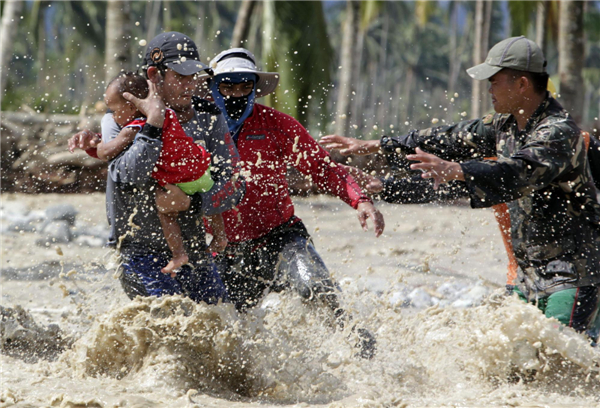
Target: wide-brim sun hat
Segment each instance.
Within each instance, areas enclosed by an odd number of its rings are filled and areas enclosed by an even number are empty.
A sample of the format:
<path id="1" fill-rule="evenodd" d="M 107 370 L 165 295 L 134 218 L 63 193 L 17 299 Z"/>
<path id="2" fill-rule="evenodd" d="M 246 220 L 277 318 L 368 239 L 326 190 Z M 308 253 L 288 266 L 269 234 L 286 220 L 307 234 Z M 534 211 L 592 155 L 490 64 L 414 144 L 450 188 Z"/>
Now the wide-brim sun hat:
<path id="1" fill-rule="evenodd" d="M 275 91 L 279 81 L 279 74 L 274 72 L 263 72 L 257 69 L 255 57 L 251 52 L 243 48 L 233 48 L 222 52 L 212 59 L 209 65 L 213 72 L 213 77 L 229 73 L 249 73 L 254 74 L 258 77 L 255 88 L 257 98 L 268 95 Z M 207 74 L 202 74 L 200 78 L 199 86 L 201 94 L 200 96 L 208 99 L 212 99 L 208 85 L 208 80 L 212 77 Z"/>

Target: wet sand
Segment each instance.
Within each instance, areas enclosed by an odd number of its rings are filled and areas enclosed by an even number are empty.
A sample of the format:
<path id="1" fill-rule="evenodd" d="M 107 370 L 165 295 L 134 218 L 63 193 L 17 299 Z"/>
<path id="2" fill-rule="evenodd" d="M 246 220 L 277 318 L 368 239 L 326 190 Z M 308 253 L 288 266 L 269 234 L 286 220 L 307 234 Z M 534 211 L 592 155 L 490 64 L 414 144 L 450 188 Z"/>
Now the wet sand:
<path id="1" fill-rule="evenodd" d="M 212 306 L 198 305 L 179 297 L 130 301 L 119 287 L 109 249 L 68 244 L 37 247 L 35 233 L 2 234 L 2 307 L 22 307 L 23 313 L 10 328 L 29 333 L 37 350 L 25 347 L 2 353 L 2 381 L 0 406 L 114 407 L 119 406 L 137 407 L 358 406 L 549 406 L 600 407 L 599 351 L 589 348 L 584 338 L 543 317 L 535 308 L 501 296 L 506 274 L 506 256 L 492 210 L 472 210 L 463 203 L 451 206 L 427 205 L 378 205 L 386 219 L 386 232 L 379 238 L 361 230 L 354 210 L 331 197 L 294 198 L 298 215 L 304 220 L 317 248 L 344 292 L 344 304 L 360 325 L 374 332 L 378 340 L 378 354 L 370 362 L 355 357 L 355 334 L 349 329 L 333 331 L 322 311 L 287 293 L 269 295 L 260 309 L 241 317 L 228 305 Z M 105 225 L 104 200 L 101 194 L 31 196 L 2 194 L 2 202 L 14 201 L 33 210 L 41 210 L 53 203 L 71 203 L 79 210 L 78 223 Z M 418 288 L 425 301 L 443 302 L 449 294 L 439 292 L 441 288 L 479 288 L 487 294 L 481 304 L 466 308 L 439 306 L 418 308 L 397 300 Z M 53 341 L 67 350 L 61 353 L 49 346 Z"/>

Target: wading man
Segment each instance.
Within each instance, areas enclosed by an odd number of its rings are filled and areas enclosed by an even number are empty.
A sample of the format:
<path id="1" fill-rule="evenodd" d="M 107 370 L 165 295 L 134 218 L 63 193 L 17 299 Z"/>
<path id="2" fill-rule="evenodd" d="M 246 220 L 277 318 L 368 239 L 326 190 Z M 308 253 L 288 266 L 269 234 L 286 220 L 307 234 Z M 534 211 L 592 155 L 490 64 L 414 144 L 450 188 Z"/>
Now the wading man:
<path id="1" fill-rule="evenodd" d="M 255 306 L 268 291 L 290 288 L 308 300 L 320 302 L 330 308 L 339 325 L 343 326 L 349 319 L 339 303 L 339 290 L 313 244 L 304 224 L 295 214 L 286 179 L 287 170 L 291 165 L 308 177 L 324 191 L 336 196 L 356 210 L 360 224 L 365 230 L 368 217 L 372 220 L 376 236 L 380 235 L 384 228 L 383 217 L 349 174 L 341 167 L 332 162 L 327 152 L 319 146 L 302 125 L 293 118 L 274 109 L 255 103 L 255 99 L 273 92 L 278 84 L 278 74 L 258 71 L 254 55 L 244 48 L 235 48 L 223 52 L 212 60 L 213 77 L 206 76 L 205 91 L 209 91 L 216 104 L 224 114 L 240 155 L 242 171 L 246 179 L 246 195 L 235 208 L 222 214 L 229 243 L 219 263 L 221 275 L 231 299 L 240 310 Z M 374 354 L 375 340 L 365 329 L 356 329 L 362 356 L 368 358 Z"/>
<path id="2" fill-rule="evenodd" d="M 600 297 L 600 206 L 591 173 L 584 140 L 580 130 L 572 118 L 546 90 L 548 78 L 545 68 L 546 62 L 540 49 L 535 43 L 523 37 L 513 37 L 500 42 L 491 49 L 484 63 L 468 70 L 469 75 L 478 80 L 489 80 L 495 114 L 447 126 L 412 131 L 401 137 L 384 137 L 379 141 L 359 141 L 338 136 L 325 136 L 321 142 L 330 148 L 343 148 L 347 154 L 368 154 L 382 150 L 393 164 L 406 159 L 417 162 L 409 167 L 423 172 L 422 177 L 433 179 L 435 187 L 458 180 L 464 182 L 473 209 L 507 202 L 509 208 L 512 244 L 518 265 L 517 292 L 521 298 L 537 305 L 545 314 L 597 340 L 600 324 L 598 313 Z M 390 184 L 386 188 L 407 188 L 411 183 Z M 369 180 L 376 186 L 378 180 Z M 498 157 L 490 161 L 485 157 Z"/>
<path id="3" fill-rule="evenodd" d="M 148 119 L 130 147 L 109 162 L 106 202 L 110 233 L 109 244 L 119 250 L 122 261 L 121 282 L 128 296 L 159 296 L 183 293 L 196 301 L 214 303 L 226 297 L 226 292 L 211 256 L 207 253 L 202 216 L 221 213 L 238 203 L 244 192 L 243 180 L 237 177 L 236 168 L 239 158 L 223 117 L 213 104 L 193 96 L 197 83 L 197 73 L 209 68 L 200 62 L 196 44 L 188 37 L 178 32 L 168 32 L 159 35 L 149 42 L 142 67 L 146 77 L 158 90 L 158 95 L 150 95 L 145 99 L 130 98 Z M 209 191 L 190 195 L 182 193 L 177 199 L 169 198 L 164 203 L 156 202 L 155 196 L 160 186 L 151 176 L 159 159 L 162 147 L 162 126 L 165 114 L 157 102 L 157 96 L 174 111 L 186 134 L 211 154 L 211 175 L 215 184 Z M 156 206 L 168 207 L 174 203 L 179 214 L 178 219 L 189 261 L 173 275 L 160 271 L 168 264 L 171 254 L 163 233 Z M 93 154 L 100 141 L 96 135 L 88 131 L 83 131 L 70 138 L 69 149 L 82 148 Z M 109 111 L 102 120 L 102 141 L 107 142 L 116 138 L 121 129 Z"/>

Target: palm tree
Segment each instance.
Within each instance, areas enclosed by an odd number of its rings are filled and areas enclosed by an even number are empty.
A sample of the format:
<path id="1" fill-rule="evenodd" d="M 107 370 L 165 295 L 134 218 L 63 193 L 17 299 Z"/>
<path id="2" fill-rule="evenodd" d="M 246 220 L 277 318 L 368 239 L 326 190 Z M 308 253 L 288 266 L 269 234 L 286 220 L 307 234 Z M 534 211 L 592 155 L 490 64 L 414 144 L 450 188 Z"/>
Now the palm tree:
<path id="1" fill-rule="evenodd" d="M 129 46 L 131 42 L 130 9 L 130 5 L 128 1 L 109 0 L 107 5 L 106 18 L 106 43 L 105 62 L 106 66 L 105 79 L 107 84 L 116 74 L 130 66 L 130 55 Z"/>
<path id="2" fill-rule="evenodd" d="M 535 39 L 537 44 L 545 53 L 546 45 L 546 22 L 548 15 L 549 1 L 545 0 L 537 1 L 536 20 L 536 35 Z"/>
<path id="3" fill-rule="evenodd" d="M 559 56 L 560 96 L 562 105 L 570 112 L 577 122 L 581 121 L 583 114 L 583 94 L 584 84 L 582 74 L 582 61 L 584 61 L 584 33 L 583 29 L 584 13 L 584 2 L 580 1 L 566 0 L 560 2 Z"/>
<path id="4" fill-rule="evenodd" d="M 17 33 L 17 23 L 19 20 L 18 16 L 22 7 L 22 1 L 5 1 L 4 6 L 0 31 L 0 68 L 1 72 L 0 77 L 0 89 L 3 95 L 5 93 L 9 68 L 9 63 L 13 56 L 12 52 L 15 38 Z"/>
<path id="5" fill-rule="evenodd" d="M 231 45 L 233 47 L 238 47 L 242 46 L 243 42 L 247 41 L 250 28 L 253 11 L 257 3 L 255 0 L 244 0 L 241 5 L 237 17 L 236 24 L 233 31 Z"/>
<path id="6" fill-rule="evenodd" d="M 262 59 L 266 70 L 280 72 L 281 74 L 276 93 L 265 98 L 266 102 L 277 109 L 287 113 L 296 118 L 307 126 L 309 117 L 314 116 L 321 124 L 325 120 L 324 103 L 323 97 L 327 94 L 330 86 L 332 54 L 327 32 L 322 2 L 318 1 L 302 2 L 287 2 L 267 0 L 262 3 Z M 308 114 L 313 111 L 315 115 Z"/>
<path id="7" fill-rule="evenodd" d="M 339 135 L 348 135 L 349 121 L 352 114 L 350 110 L 355 81 L 358 77 L 355 73 L 358 61 L 356 57 L 358 40 L 361 2 L 354 0 L 348 0 L 346 10 L 341 48 L 341 57 L 339 81 L 337 99 L 337 112 L 335 133 Z"/>
<path id="8" fill-rule="evenodd" d="M 149 40 L 153 38 L 158 34 L 158 30 L 160 14 L 162 2 L 161 0 L 157 0 L 148 3 L 148 6 L 151 6 L 150 10 L 147 10 L 146 17 L 146 21 L 147 31 L 146 38 Z"/>
<path id="9" fill-rule="evenodd" d="M 475 28 L 473 54 L 473 64 L 476 65 L 484 61 L 488 51 L 492 11 L 493 3 L 489 0 L 477 0 L 475 12 Z M 488 98 L 485 92 L 485 83 L 474 79 L 472 82 L 472 94 L 471 117 L 481 117 L 486 110 Z"/>

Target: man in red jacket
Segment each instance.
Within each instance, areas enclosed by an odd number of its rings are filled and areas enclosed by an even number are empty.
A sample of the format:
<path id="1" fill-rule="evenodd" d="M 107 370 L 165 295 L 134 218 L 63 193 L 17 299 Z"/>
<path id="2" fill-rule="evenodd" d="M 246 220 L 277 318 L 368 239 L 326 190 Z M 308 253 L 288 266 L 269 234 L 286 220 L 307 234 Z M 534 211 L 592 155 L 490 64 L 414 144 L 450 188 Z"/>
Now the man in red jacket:
<path id="1" fill-rule="evenodd" d="M 255 103 L 255 98 L 274 92 L 278 82 L 278 73 L 258 72 L 253 54 L 241 47 L 222 52 L 211 61 L 214 77 L 204 77 L 204 91 L 210 90 L 213 99 L 224 115 L 238 150 L 246 183 L 246 194 L 237 207 L 223 213 L 229 243 L 221 259 L 221 276 L 228 289 L 230 297 L 238 309 L 243 310 L 256 305 L 269 290 L 280 290 L 289 286 L 306 299 L 323 301 L 331 309 L 341 326 L 347 318 L 338 301 L 338 289 L 317 252 L 303 223 L 294 213 L 294 207 L 289 193 L 286 175 L 288 166 L 293 166 L 319 186 L 322 190 L 334 195 L 357 210 L 360 224 L 366 230 L 366 218 L 372 218 L 376 236 L 380 235 L 385 227 L 383 217 L 347 171 L 332 161 L 328 153 L 314 140 L 303 126 L 293 118 L 272 108 Z M 374 347 L 374 339 L 364 330 L 358 329 L 360 337 L 368 336 Z M 366 358 L 373 354 L 363 348 Z"/>

